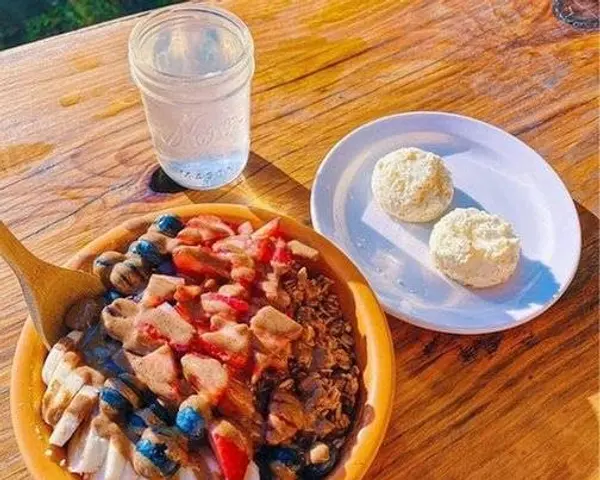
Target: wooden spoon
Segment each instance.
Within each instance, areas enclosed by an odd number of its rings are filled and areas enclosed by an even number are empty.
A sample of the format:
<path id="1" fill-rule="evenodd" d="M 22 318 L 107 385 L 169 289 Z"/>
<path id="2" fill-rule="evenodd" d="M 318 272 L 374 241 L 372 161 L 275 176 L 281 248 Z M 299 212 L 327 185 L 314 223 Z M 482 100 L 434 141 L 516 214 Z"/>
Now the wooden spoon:
<path id="1" fill-rule="evenodd" d="M 99 278 L 85 272 L 66 269 L 48 263 L 38 258 L 26 249 L 21 243 L 0 220 L 0 254 L 12 269 L 19 280 L 29 311 L 30 316 L 37 331 L 48 349 L 62 336 L 64 330 L 63 319 L 70 306 L 76 301 L 84 297 L 91 297 L 100 295 L 105 289 Z"/>

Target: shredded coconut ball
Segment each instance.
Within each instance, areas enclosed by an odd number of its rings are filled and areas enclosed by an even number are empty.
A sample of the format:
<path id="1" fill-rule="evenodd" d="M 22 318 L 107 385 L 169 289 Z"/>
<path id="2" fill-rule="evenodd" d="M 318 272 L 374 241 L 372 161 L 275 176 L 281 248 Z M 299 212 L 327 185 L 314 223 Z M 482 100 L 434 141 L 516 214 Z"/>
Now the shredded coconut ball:
<path id="1" fill-rule="evenodd" d="M 499 216 L 472 208 L 458 208 L 447 214 L 434 226 L 429 243 L 431 255 L 436 267 L 449 277 L 465 285 L 482 288 L 492 286 L 506 281 L 515 271 L 520 255 L 520 240 L 515 234 L 511 225 Z"/>
<path id="2" fill-rule="evenodd" d="M 374 197 L 384 211 L 399 220 L 411 222 L 428 222 L 438 217 L 448 208 L 453 196 L 453 186 L 451 177 L 442 160 L 438 155 L 415 148 L 402 148 L 386 155 L 377 162 L 372 177 L 372 189 Z"/>

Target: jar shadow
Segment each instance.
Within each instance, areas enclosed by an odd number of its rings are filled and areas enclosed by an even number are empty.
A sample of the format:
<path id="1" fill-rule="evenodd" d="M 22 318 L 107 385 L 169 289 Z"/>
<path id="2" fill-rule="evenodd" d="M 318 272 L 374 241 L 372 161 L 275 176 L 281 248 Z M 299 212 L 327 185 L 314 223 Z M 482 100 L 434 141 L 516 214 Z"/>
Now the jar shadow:
<path id="1" fill-rule="evenodd" d="M 294 179 L 272 163 L 254 152 L 250 152 L 248 162 L 244 172 L 233 182 L 216 190 L 190 190 L 178 184 L 167 176 L 165 172 L 159 167 L 150 175 L 149 186 L 154 192 L 162 194 L 173 194 L 183 192 L 192 203 L 234 203 L 254 206 L 280 212 L 291 217 L 305 224 L 310 225 L 309 207 L 310 195 L 310 189 Z"/>

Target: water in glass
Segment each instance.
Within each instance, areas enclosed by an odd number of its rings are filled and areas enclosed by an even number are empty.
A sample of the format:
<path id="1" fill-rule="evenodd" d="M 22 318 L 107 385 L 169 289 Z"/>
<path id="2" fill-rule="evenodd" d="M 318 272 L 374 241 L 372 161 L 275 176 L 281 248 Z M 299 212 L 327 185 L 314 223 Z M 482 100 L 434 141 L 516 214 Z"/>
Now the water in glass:
<path id="1" fill-rule="evenodd" d="M 208 6 L 177 7 L 161 18 L 149 18 L 136 34 L 135 29 L 130 40 L 130 60 L 133 77 L 140 88 L 151 135 L 162 167 L 173 180 L 189 188 L 200 189 L 217 188 L 231 182 L 240 175 L 247 162 L 250 143 L 250 83 L 253 71 L 252 40 L 244 24 L 228 12 Z"/>

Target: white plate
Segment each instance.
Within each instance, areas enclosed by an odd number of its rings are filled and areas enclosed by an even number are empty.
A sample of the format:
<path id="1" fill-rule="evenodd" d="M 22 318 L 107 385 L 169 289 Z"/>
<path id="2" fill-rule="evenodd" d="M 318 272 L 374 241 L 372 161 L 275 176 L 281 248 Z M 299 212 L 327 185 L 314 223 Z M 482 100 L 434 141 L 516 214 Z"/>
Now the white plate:
<path id="1" fill-rule="evenodd" d="M 318 170 L 311 194 L 311 214 L 315 229 L 332 240 L 352 258 L 367 278 L 388 312 L 418 326 L 445 332 L 471 334 L 499 331 L 524 323 L 543 312 L 559 298 L 571 282 L 579 262 L 581 235 L 578 217 L 569 193 L 557 175 L 538 154 L 518 139 L 491 125 L 459 115 L 431 112 L 417 112 L 390 116 L 366 124 L 347 135 L 330 151 Z M 485 289 L 466 288 L 446 278 L 432 266 L 428 249 L 428 239 L 434 223 L 414 224 L 395 221 L 380 210 L 372 197 L 370 185 L 372 171 L 377 160 L 390 151 L 410 145 L 442 155 L 453 177 L 455 192 L 451 208 L 472 206 L 500 215 L 511 222 L 521 239 L 521 260 L 514 275 L 503 285 Z"/>

